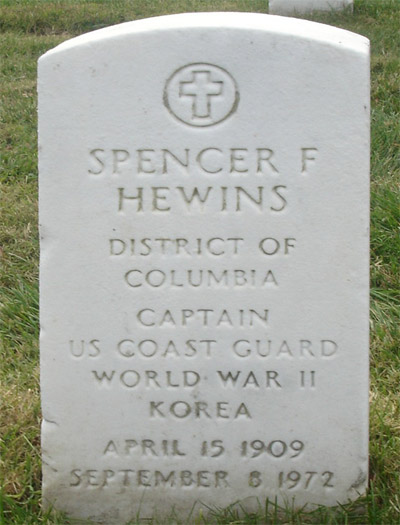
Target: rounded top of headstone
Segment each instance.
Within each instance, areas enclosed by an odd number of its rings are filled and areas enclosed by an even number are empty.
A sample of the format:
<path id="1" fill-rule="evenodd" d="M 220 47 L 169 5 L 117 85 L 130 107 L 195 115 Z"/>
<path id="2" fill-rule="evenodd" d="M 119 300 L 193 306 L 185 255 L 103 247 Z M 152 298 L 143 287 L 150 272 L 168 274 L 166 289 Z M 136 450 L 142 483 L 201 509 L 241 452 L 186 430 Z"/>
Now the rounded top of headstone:
<path id="1" fill-rule="evenodd" d="M 270 34 L 289 35 L 293 37 L 338 46 L 357 53 L 367 53 L 369 48 L 369 40 L 358 34 L 331 26 L 319 23 L 287 17 L 255 13 L 241 12 L 204 12 L 202 13 L 189 13 L 160 16 L 127 22 L 86 33 L 66 41 L 42 55 L 41 59 L 57 53 L 68 51 L 80 46 L 91 45 L 110 39 L 126 38 L 127 36 L 150 32 L 176 30 L 188 28 L 192 31 L 196 29 L 219 30 L 227 29 L 269 32 Z"/>

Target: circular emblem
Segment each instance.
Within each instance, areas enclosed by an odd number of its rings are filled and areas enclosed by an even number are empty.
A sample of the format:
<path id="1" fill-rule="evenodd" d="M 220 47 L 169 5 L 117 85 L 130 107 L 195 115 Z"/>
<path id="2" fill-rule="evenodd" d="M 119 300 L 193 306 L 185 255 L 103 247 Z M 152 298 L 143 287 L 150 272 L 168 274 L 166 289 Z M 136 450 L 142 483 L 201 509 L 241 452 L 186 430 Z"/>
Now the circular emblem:
<path id="1" fill-rule="evenodd" d="M 193 63 L 182 67 L 175 71 L 167 80 L 164 90 L 164 104 L 171 114 L 180 121 L 194 127 L 205 127 L 214 125 L 226 119 L 236 111 L 239 101 L 239 94 L 235 79 L 224 69 L 215 65 L 204 63 Z"/>

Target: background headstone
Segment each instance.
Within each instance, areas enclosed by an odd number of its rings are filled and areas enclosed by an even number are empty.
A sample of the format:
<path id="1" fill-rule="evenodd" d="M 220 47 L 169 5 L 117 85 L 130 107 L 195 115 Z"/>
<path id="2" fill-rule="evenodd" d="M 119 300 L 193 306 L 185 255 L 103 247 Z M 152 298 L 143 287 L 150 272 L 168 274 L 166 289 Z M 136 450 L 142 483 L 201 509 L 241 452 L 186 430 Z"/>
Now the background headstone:
<path id="1" fill-rule="evenodd" d="M 168 514 L 172 509 L 187 521 L 194 504 L 221 507 L 239 500 L 249 509 L 256 509 L 267 497 L 296 506 L 344 503 L 364 492 L 367 478 L 368 406 L 368 236 L 369 80 L 368 41 L 363 37 L 331 27 L 298 20 L 243 13 L 211 13 L 155 18 L 108 28 L 70 40 L 44 55 L 39 62 L 39 120 L 41 259 L 41 373 L 42 377 L 44 500 L 71 515 L 109 524 L 121 523 L 137 515 Z"/>
<path id="2" fill-rule="evenodd" d="M 269 0 L 269 13 L 279 15 L 288 15 L 297 13 L 300 14 L 308 13 L 314 11 L 321 11 L 342 10 L 353 6 L 353 0 Z"/>

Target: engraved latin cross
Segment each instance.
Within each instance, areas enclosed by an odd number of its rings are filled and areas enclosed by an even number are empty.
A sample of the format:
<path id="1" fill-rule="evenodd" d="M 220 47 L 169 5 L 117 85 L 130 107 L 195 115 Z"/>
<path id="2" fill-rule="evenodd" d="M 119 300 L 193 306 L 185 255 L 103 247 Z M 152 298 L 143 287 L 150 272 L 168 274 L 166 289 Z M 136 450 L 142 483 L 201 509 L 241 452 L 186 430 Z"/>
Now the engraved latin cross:
<path id="1" fill-rule="evenodd" d="M 192 105 L 192 118 L 207 118 L 211 117 L 211 97 L 214 97 L 222 95 L 223 89 L 223 81 L 211 81 L 211 72 L 208 70 L 198 70 L 196 71 L 192 71 L 192 80 L 180 82 L 179 95 L 180 97 L 189 96 L 193 98 Z"/>

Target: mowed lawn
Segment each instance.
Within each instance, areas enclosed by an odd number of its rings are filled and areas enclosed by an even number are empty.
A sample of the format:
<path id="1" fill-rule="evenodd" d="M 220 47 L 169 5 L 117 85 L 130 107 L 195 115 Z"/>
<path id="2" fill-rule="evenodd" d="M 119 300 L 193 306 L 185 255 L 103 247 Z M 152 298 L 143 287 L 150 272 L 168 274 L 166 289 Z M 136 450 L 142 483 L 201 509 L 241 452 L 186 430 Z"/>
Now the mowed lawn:
<path id="1" fill-rule="evenodd" d="M 66 517 L 41 512 L 41 494 L 38 317 L 38 266 L 36 106 L 36 61 L 41 54 L 65 40 L 82 33 L 125 21 L 171 13 L 201 11 L 238 11 L 267 12 L 267 0 L 63 0 L 0 0 L 0 154 L 0 358 L 0 525 L 58 524 L 71 523 Z M 258 515 L 245 515 L 238 507 L 212 512 L 208 519 L 199 517 L 198 523 L 241 524 L 287 523 L 346 524 L 400 524 L 400 268 L 400 0 L 355 0 L 354 12 L 318 14 L 308 18 L 357 32 L 369 38 L 372 45 L 371 75 L 372 91 L 371 220 L 371 369 L 370 478 L 368 495 L 356 502 L 337 509 L 318 509 L 310 513 L 280 509 L 272 502 L 261 505 Z"/>

